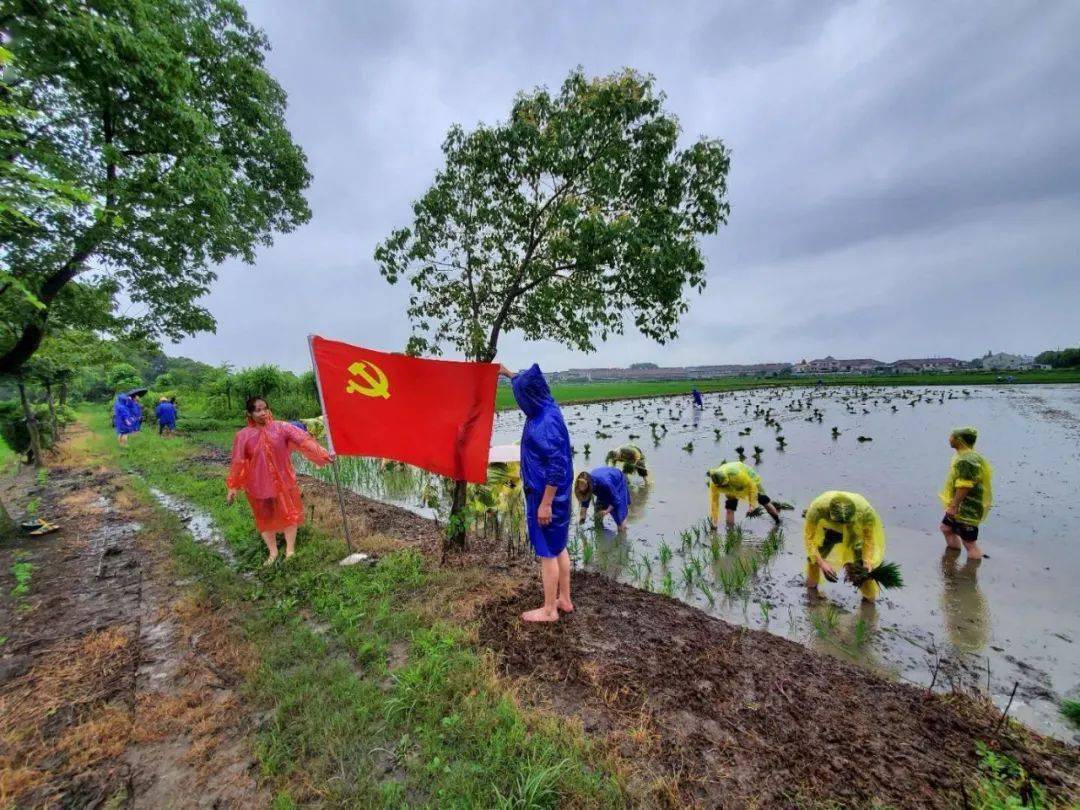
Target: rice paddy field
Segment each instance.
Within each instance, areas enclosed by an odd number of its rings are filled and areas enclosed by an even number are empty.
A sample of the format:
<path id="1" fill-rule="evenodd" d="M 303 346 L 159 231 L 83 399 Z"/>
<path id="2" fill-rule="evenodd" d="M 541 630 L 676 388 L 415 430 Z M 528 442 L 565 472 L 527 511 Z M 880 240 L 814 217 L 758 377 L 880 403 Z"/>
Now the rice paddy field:
<path id="1" fill-rule="evenodd" d="M 1011 713 L 1038 730 L 1069 740 L 1075 733 L 1060 715 L 1061 701 L 1080 697 L 1080 511 L 1075 496 L 1080 476 L 1080 385 L 801 387 L 786 386 L 706 393 L 704 409 L 693 409 L 689 396 L 564 406 L 578 470 L 602 466 L 607 450 L 632 442 L 644 450 L 651 474 L 646 484 L 632 476 L 633 503 L 625 535 L 610 523 L 575 525 L 570 547 L 578 565 L 697 606 L 729 621 L 764 629 L 899 678 L 939 689 L 987 689 L 1003 708 L 1014 691 Z M 822 584 L 821 597 L 809 597 L 804 586 L 801 512 L 814 496 L 830 488 L 863 493 L 882 516 L 887 534 L 886 558 L 901 565 L 905 587 L 884 592 L 876 605 L 861 604 L 857 590 L 843 582 Z M 946 552 L 938 527 L 943 509 L 937 497 L 952 453 L 946 441 L 952 427 L 971 424 L 981 430 L 977 448 L 995 465 L 995 504 L 979 538 L 989 556 L 979 563 Z M 736 532 L 709 532 L 706 469 L 740 455 L 759 471 L 768 495 L 792 505 L 778 531 L 768 517 L 747 517 L 741 504 Z M 445 517 L 447 487 L 440 479 L 407 468 L 354 459 L 344 468 L 349 487 L 436 517 Z M 497 415 L 493 444 L 512 442 L 520 436 L 522 416 L 509 410 Z M 511 521 L 505 531 L 520 534 L 520 527 Z"/>

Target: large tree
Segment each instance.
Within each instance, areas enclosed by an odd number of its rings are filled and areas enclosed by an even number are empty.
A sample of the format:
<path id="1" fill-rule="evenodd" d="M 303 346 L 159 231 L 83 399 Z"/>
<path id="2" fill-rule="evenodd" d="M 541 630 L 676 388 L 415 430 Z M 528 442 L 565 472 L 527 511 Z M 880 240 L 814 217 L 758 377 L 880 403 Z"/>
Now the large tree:
<path id="1" fill-rule="evenodd" d="M 270 244 L 273 233 L 289 231 L 311 217 L 302 193 L 310 181 L 304 156 L 284 126 L 285 93 L 263 67 L 268 44 L 235 0 L 0 0 L 0 27 L 10 28 L 13 63 L 0 86 L 4 107 L 30 111 L 4 121 L 12 133 L 3 142 L 5 165 L 80 193 L 65 195 L 64 205 L 44 204 L 0 220 L 0 264 L 20 285 L 0 286 L 0 306 L 14 323 L 14 334 L 0 337 L 0 373 L 16 373 L 41 343 L 51 311 L 67 286 L 81 274 L 114 280 L 123 295 L 143 309 L 138 327 L 148 337 L 172 339 L 215 327 L 213 317 L 197 303 L 215 277 L 213 266 L 232 256 L 251 262 L 257 246 Z"/>
<path id="2" fill-rule="evenodd" d="M 730 212 L 725 193 L 730 154 L 719 139 L 702 138 L 680 148 L 678 119 L 663 109 L 664 95 L 656 91 L 653 78 L 629 70 L 592 80 L 579 69 L 572 71 L 556 95 L 542 88 L 515 98 L 508 121 L 467 131 L 455 125 L 442 145 L 446 161 L 428 192 L 413 206 L 414 224 L 395 231 L 377 247 L 375 257 L 385 278 L 392 284 L 404 279 L 412 289 L 408 310 L 414 331 L 407 350 L 438 354 L 447 343 L 471 360 L 493 361 L 501 334 L 515 329 L 531 340 L 550 339 L 587 352 L 631 321 L 641 333 L 662 343 L 676 336 L 688 291 L 704 288 L 705 269 L 698 238 L 715 232 Z M 455 507 L 464 500 L 464 486 L 458 484 Z"/>

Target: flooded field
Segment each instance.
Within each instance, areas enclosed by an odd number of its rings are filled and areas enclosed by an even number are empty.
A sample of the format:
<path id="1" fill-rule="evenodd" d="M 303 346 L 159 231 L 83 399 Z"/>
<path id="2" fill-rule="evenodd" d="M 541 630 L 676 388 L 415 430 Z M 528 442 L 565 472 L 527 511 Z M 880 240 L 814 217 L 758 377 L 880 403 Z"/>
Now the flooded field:
<path id="1" fill-rule="evenodd" d="M 843 389 L 778 389 L 705 395 L 704 409 L 694 410 L 689 397 L 564 407 L 580 470 L 602 465 L 607 450 L 632 441 L 647 453 L 649 484 L 632 477 L 634 502 L 625 536 L 591 521 L 576 531 L 570 546 L 578 562 L 625 581 L 672 595 L 733 622 L 761 628 L 910 681 L 938 688 L 988 689 L 1003 707 L 1018 683 L 1011 713 L 1038 729 L 1069 740 L 1076 733 L 1058 716 L 1057 701 L 1080 693 L 1080 515 L 1076 497 L 1080 476 L 1080 386 L 1008 386 L 1000 388 Z M 801 512 L 815 495 L 832 488 L 865 494 L 881 515 L 887 532 L 887 559 L 901 564 L 906 587 L 885 592 L 875 606 L 861 605 L 857 591 L 846 583 L 822 584 L 823 599 L 809 599 L 804 586 Z M 951 454 L 946 439 L 951 428 L 969 423 L 980 428 L 978 448 L 995 465 L 995 506 L 981 531 L 987 559 L 974 563 L 946 554 L 938 527 L 943 509 L 937 498 Z M 767 517 L 744 519 L 745 504 L 738 510 L 742 536 L 712 535 L 702 528 L 709 508 L 705 469 L 737 457 L 741 446 L 772 498 L 794 504 L 778 534 Z M 353 488 L 433 514 L 440 513 L 442 485 L 434 478 L 400 469 L 380 472 L 374 463 L 358 462 L 347 477 Z M 493 444 L 517 441 L 523 421 L 520 413 L 499 414 Z"/>

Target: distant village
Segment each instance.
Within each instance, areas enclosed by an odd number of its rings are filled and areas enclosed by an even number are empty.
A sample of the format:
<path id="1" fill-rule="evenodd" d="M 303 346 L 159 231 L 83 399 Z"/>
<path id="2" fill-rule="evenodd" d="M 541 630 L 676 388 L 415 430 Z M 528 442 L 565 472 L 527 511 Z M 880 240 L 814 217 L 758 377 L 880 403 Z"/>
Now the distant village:
<path id="1" fill-rule="evenodd" d="M 693 380 L 726 377 L 769 377 L 794 375 L 849 374 L 872 374 L 891 375 L 925 373 L 947 373 L 978 369 L 1008 372 L 1050 367 L 1035 362 L 1033 356 L 988 352 L 983 357 L 968 361 L 945 357 L 902 359 L 890 362 L 869 358 L 839 359 L 831 356 L 794 363 L 774 363 L 661 367 L 653 363 L 636 363 L 627 368 L 586 368 L 565 370 L 548 375 L 553 381 L 572 382 Z"/>

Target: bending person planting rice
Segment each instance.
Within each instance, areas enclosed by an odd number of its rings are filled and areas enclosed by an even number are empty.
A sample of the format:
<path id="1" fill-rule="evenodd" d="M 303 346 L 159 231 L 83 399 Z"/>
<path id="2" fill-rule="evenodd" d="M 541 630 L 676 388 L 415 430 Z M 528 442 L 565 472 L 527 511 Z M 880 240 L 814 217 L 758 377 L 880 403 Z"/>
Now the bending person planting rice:
<path id="1" fill-rule="evenodd" d="M 244 489 L 255 519 L 256 526 L 270 553 L 265 565 L 272 564 L 278 557 L 277 533 L 283 533 L 286 541 L 286 560 L 294 555 L 297 529 L 304 521 L 302 501 L 291 459 L 292 452 L 300 452 L 313 463 L 320 467 L 332 462 L 334 457 L 309 434 L 291 423 L 275 421 L 265 399 L 251 396 L 246 402 L 247 426 L 239 431 L 234 439 L 231 465 L 227 478 L 227 502 L 232 504 L 238 491 Z"/>
<path id="2" fill-rule="evenodd" d="M 940 527 L 948 547 L 954 549 L 964 548 L 971 560 L 981 559 L 984 555 L 977 543 L 979 526 L 992 505 L 992 467 L 984 457 L 973 449 L 977 436 L 977 430 L 971 426 L 953 430 L 949 438 L 949 445 L 957 451 L 952 459 L 945 485 L 939 496 L 946 509 Z"/>
<path id="3" fill-rule="evenodd" d="M 549 622 L 559 620 L 559 611 L 572 612 L 574 608 L 570 596 L 570 558 L 566 549 L 571 519 L 571 489 L 573 478 L 572 453 L 569 436 L 561 411 L 551 395 L 546 381 L 538 365 L 534 364 L 530 368 L 516 375 L 504 366 L 500 366 L 499 374 L 510 378 L 516 402 L 526 416 L 520 447 L 520 468 L 526 504 L 526 522 L 529 540 L 540 561 L 544 601 L 541 607 L 521 614 L 525 622 Z"/>
<path id="4" fill-rule="evenodd" d="M 855 493 L 836 491 L 828 491 L 818 496 L 810 505 L 805 516 L 804 537 L 807 560 L 807 588 L 817 589 L 821 573 L 831 582 L 838 581 L 837 568 L 843 568 L 846 580 L 859 588 L 864 599 L 872 601 L 877 597 L 879 584 L 883 587 L 902 587 L 898 566 L 892 563 L 884 563 L 885 535 L 882 523 L 876 512 L 865 498 Z"/>
<path id="5" fill-rule="evenodd" d="M 619 530 L 625 531 L 629 507 L 631 502 L 628 483 L 625 475 L 620 470 L 610 467 L 599 467 L 589 472 L 580 472 L 575 480 L 574 491 L 580 503 L 580 522 L 585 523 L 588 508 L 592 499 L 596 501 L 594 515 L 600 521 L 606 514 L 611 514 Z"/>
<path id="6" fill-rule="evenodd" d="M 621 467 L 624 474 L 629 475 L 635 472 L 647 481 L 648 475 L 644 453 L 638 446 L 627 444 L 608 452 L 605 461 L 611 467 Z"/>
<path id="7" fill-rule="evenodd" d="M 771 500 L 762 490 L 762 484 L 759 474 L 752 468 L 740 461 L 724 463 L 707 471 L 707 477 L 710 493 L 710 519 L 714 530 L 719 528 L 719 500 L 722 493 L 725 497 L 726 526 L 729 530 L 734 527 L 736 510 L 739 500 L 746 500 L 749 511 L 759 506 L 764 508 L 778 525 L 781 520 L 778 510 Z"/>

